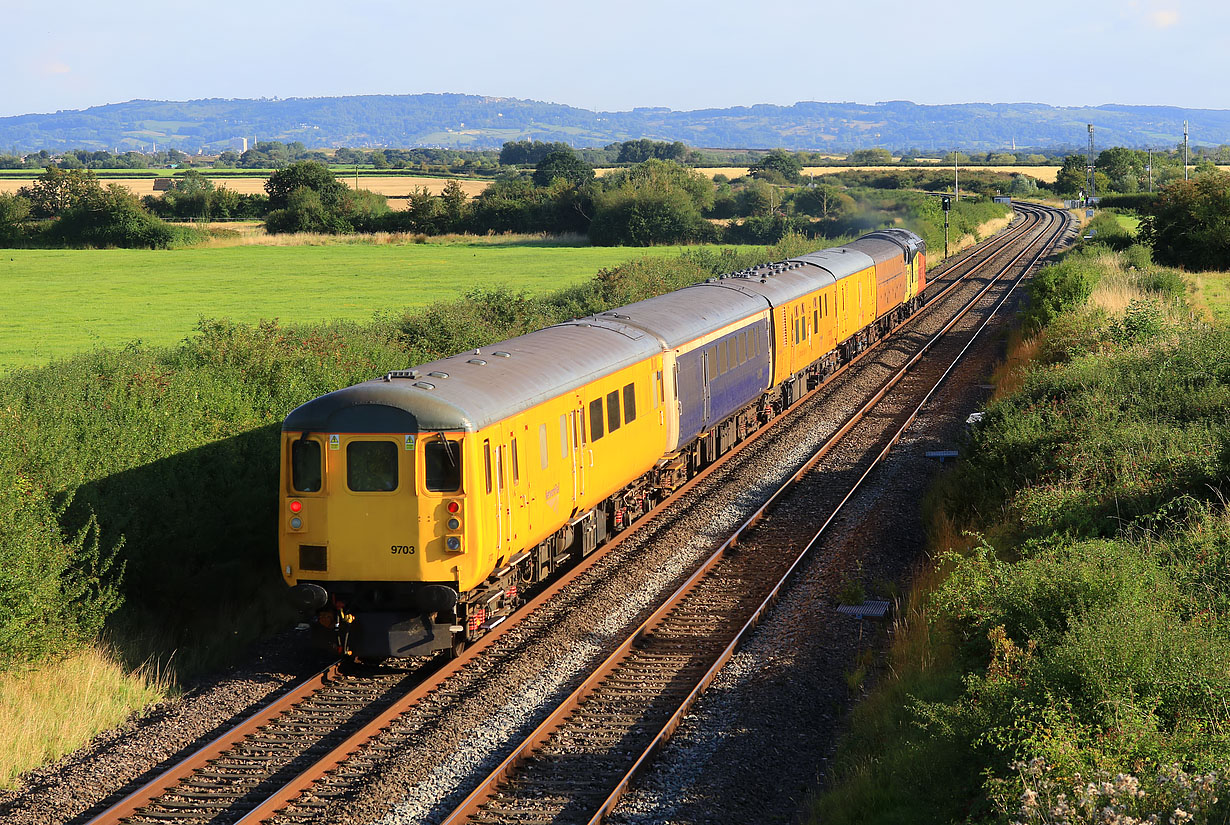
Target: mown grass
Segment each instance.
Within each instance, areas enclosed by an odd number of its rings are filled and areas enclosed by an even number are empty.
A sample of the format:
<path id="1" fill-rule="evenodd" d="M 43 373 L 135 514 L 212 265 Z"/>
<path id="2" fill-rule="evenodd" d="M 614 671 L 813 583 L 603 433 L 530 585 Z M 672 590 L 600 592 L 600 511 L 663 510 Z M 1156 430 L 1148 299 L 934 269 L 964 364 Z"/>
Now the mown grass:
<path id="1" fill-rule="evenodd" d="M 965 458 L 927 495 L 932 559 L 916 579 L 886 659 L 886 675 L 856 712 L 811 821 L 901 823 L 1036 821 L 1101 822 L 1104 801 L 1082 783 L 1134 774 L 1139 790 L 1120 812 L 1172 822 L 1226 822 L 1230 807 L 1184 789 L 1171 778 L 1172 766 L 1217 775 L 1208 787 L 1225 790 L 1230 769 L 1230 549 L 1230 330 L 1190 322 L 1180 274 L 1148 264 L 1147 251 L 1134 246 L 1117 253 L 1098 243 L 1082 249 L 1032 282 L 1030 316 L 1010 341 L 1009 359 L 996 371 L 997 395 L 964 451 Z M 1073 809 L 1064 815 L 1030 806 L 1036 788 L 1066 787 Z"/>
<path id="2" fill-rule="evenodd" d="M 0 256 L 0 279 L 5 283 L 5 312 L 0 315 L 0 370 L 37 364 L 99 346 L 119 346 L 135 340 L 154 345 L 172 345 L 188 337 L 202 316 L 248 322 L 276 318 L 296 323 L 370 319 L 376 314 L 429 305 L 477 288 L 505 288 L 537 295 L 584 282 L 597 270 L 643 256 L 662 257 L 679 255 L 679 247 L 609 248 L 570 245 L 550 246 L 541 241 L 502 244 L 478 242 L 261 246 L 159 250 L 5 250 Z"/>
<path id="3" fill-rule="evenodd" d="M 118 662 L 104 648 L 92 647 L 78 652 L 64 659 L 50 661 L 31 669 L 0 673 L 0 788 L 12 788 L 22 773 L 69 753 L 101 731 L 117 726 L 133 712 L 165 697 L 172 692 L 172 683 L 164 676 L 149 667 L 131 671 Z"/>

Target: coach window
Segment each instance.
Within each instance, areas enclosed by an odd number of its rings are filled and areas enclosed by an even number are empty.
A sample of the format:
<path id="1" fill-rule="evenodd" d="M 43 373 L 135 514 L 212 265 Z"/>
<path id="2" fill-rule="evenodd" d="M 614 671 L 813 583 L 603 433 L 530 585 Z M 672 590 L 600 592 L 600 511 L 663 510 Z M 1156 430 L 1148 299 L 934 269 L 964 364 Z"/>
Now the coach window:
<path id="1" fill-rule="evenodd" d="M 548 469 L 548 441 L 547 428 L 546 424 L 541 424 L 539 429 L 540 463 L 541 469 Z"/>
<path id="2" fill-rule="evenodd" d="M 607 406 L 607 415 L 608 431 L 612 433 L 619 429 L 621 422 L 620 412 L 619 391 L 614 391 L 607 394 L 606 400 Z"/>
<path id="3" fill-rule="evenodd" d="M 623 388 L 624 419 L 625 423 L 630 423 L 636 419 L 635 386 L 630 383 Z"/>
<path id="4" fill-rule="evenodd" d="M 519 455 L 517 439 L 512 437 L 510 447 L 512 462 L 512 480 L 514 484 L 519 483 Z"/>
<path id="5" fill-rule="evenodd" d="M 457 492 L 461 486 L 461 467 L 462 457 L 459 443 L 438 437 L 427 442 L 424 450 L 425 462 L 425 483 L 427 490 L 435 492 Z"/>
<path id="6" fill-rule="evenodd" d="M 569 455 L 569 449 L 568 445 L 569 441 L 568 435 L 567 416 L 562 414 L 559 418 L 560 436 L 560 449 L 561 459 L 566 460 Z"/>
<path id="7" fill-rule="evenodd" d="M 603 403 L 601 398 L 592 401 L 589 405 L 590 431 L 590 439 L 591 443 L 596 441 L 603 437 L 604 433 L 603 424 Z"/>
<path id="8" fill-rule="evenodd" d="M 727 372 L 728 368 L 727 348 L 724 343 L 719 343 L 718 348 L 718 359 L 719 363 L 718 374 L 723 374 Z"/>
<path id="9" fill-rule="evenodd" d="M 302 492 L 320 492 L 322 481 L 321 445 L 319 441 L 309 439 L 299 438 L 292 441 L 291 448 L 292 478 L 292 486 L 295 491 Z"/>
<path id="10" fill-rule="evenodd" d="M 389 441 L 356 441 L 348 443 L 346 451 L 347 483 L 350 490 L 357 492 L 386 492 L 395 490 L 398 485 L 398 460 L 399 452 L 396 444 Z"/>

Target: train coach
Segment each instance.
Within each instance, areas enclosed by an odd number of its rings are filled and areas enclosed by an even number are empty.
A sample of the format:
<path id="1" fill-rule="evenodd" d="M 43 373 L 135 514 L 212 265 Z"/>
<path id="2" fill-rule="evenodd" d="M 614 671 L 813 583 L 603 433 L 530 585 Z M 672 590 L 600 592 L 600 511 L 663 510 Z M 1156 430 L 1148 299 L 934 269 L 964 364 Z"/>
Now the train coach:
<path id="1" fill-rule="evenodd" d="M 322 640 L 344 654 L 372 660 L 458 650 L 504 621 L 532 590 L 566 565 L 586 555 L 921 307 L 927 279 L 923 240 L 902 229 L 873 232 L 849 244 L 717 278 L 598 315 L 581 318 L 330 393 L 298 407 L 285 420 L 282 433 L 280 559 L 284 578 Z"/>

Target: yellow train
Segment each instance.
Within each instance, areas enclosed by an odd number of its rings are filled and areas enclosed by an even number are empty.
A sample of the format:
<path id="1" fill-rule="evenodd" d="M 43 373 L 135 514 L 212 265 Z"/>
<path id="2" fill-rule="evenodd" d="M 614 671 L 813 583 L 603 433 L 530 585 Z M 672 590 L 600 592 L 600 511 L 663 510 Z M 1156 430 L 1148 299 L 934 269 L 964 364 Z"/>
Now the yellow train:
<path id="1" fill-rule="evenodd" d="M 911 232 L 893 229 L 872 233 L 850 244 L 718 278 L 595 316 L 575 320 L 330 393 L 298 407 L 285 419 L 282 436 L 280 558 L 284 579 L 322 637 L 341 653 L 367 658 L 417 655 L 464 646 L 506 619 L 532 589 L 566 564 L 589 553 L 922 305 L 926 280 L 924 243 Z"/>

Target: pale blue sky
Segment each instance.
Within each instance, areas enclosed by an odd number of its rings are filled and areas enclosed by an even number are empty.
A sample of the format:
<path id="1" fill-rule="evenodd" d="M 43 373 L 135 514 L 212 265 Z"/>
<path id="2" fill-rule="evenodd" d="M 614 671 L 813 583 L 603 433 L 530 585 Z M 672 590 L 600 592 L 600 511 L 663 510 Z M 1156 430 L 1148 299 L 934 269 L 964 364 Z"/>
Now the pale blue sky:
<path id="1" fill-rule="evenodd" d="M 1020 3 L 955 0 L 931 4 L 902 0 L 708 2 L 631 0 L 603 3 L 515 0 L 432 3 L 386 0 L 267 2 L 263 0 L 129 0 L 125 2 L 0 0 L 6 31 L 0 57 L 0 116 L 78 108 L 133 99 L 300 97 L 381 93 L 458 92 L 535 99 L 601 110 L 656 106 L 684 109 L 801 101 L 1034 102 L 1064 105 L 1127 103 L 1230 109 L 1230 4 L 1213 0 L 1144 0 Z"/>

